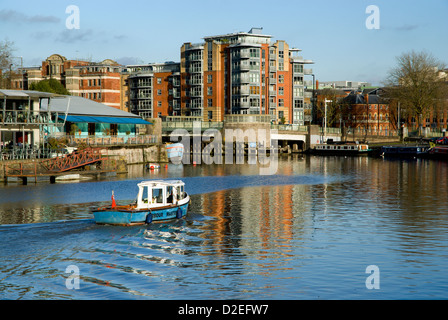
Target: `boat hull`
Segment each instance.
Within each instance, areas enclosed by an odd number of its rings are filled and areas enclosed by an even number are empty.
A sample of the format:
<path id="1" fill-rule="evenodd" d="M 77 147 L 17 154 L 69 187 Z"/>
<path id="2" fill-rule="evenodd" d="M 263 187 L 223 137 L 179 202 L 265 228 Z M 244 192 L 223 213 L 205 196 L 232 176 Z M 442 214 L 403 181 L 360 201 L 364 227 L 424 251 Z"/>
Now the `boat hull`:
<path id="1" fill-rule="evenodd" d="M 425 157 L 427 155 L 428 151 L 428 147 L 422 146 L 389 146 L 385 147 L 382 147 L 382 154 L 384 157 L 403 158 Z"/>
<path id="2" fill-rule="evenodd" d="M 183 218 L 187 214 L 189 202 L 181 205 L 161 208 L 156 208 L 149 210 L 143 210 L 121 209 L 113 209 L 109 207 L 106 209 L 93 211 L 95 222 L 99 224 L 122 225 L 126 226 L 133 225 L 139 225 L 147 223 L 177 219 Z"/>
<path id="3" fill-rule="evenodd" d="M 370 150 L 365 150 L 361 151 L 357 150 L 315 150 L 314 149 L 313 154 L 321 156 L 361 156 L 365 155 L 366 156 L 369 154 Z"/>
<path id="4" fill-rule="evenodd" d="M 442 146 L 435 146 L 428 151 L 427 158 L 431 159 L 442 160 L 448 160 L 448 147 Z"/>

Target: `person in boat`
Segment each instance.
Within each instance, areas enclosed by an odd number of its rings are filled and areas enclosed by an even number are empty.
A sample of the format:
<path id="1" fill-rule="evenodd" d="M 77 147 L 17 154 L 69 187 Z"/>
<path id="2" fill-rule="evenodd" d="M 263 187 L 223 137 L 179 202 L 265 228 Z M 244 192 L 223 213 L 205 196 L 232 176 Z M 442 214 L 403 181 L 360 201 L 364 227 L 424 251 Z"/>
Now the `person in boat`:
<path id="1" fill-rule="evenodd" d="M 167 198 L 167 203 L 172 203 L 173 201 L 173 194 L 170 190 L 169 192 L 168 190 L 169 194 Z"/>

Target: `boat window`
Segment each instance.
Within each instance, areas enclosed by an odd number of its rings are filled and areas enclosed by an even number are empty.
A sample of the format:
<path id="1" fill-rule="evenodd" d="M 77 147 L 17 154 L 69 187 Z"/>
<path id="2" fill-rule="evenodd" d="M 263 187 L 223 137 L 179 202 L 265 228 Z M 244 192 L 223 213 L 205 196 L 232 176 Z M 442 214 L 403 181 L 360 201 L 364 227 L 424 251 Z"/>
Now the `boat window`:
<path id="1" fill-rule="evenodd" d="M 152 191 L 152 203 L 163 203 L 163 189 L 161 188 L 154 188 Z"/>
<path id="2" fill-rule="evenodd" d="M 180 196 L 180 199 L 184 199 L 185 197 L 184 191 L 184 187 L 182 184 L 180 187 L 180 193 L 179 191 Z"/>
<path id="3" fill-rule="evenodd" d="M 182 188 L 182 186 L 177 186 L 176 189 L 177 196 L 177 200 L 179 200 L 183 199 Z"/>
<path id="4" fill-rule="evenodd" d="M 149 199 L 148 191 L 148 187 L 143 187 L 142 201 L 145 203 L 148 203 L 148 197 Z"/>
<path id="5" fill-rule="evenodd" d="M 173 203 L 173 187 L 171 186 L 167 186 L 167 191 L 166 195 L 167 199 L 167 203 Z"/>

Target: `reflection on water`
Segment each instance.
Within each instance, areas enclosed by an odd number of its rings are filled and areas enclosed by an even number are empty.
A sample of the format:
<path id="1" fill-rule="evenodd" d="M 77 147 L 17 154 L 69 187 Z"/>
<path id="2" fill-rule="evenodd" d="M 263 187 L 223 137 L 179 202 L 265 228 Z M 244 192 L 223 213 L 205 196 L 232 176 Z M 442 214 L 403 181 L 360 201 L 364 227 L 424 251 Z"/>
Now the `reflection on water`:
<path id="1" fill-rule="evenodd" d="M 177 166 L 149 172 L 140 166 L 133 167 L 128 177 L 94 182 L 53 185 L 6 186 L 1 188 L 0 209 L 0 240 L 3 245 L 0 251 L 0 298 L 15 299 L 258 299 L 360 299 L 447 298 L 448 241 L 446 235 L 448 225 L 447 198 L 447 163 L 434 161 L 391 161 L 367 158 L 306 157 L 280 159 L 278 174 L 274 176 L 261 176 L 249 166 Z M 93 221 L 90 210 L 109 201 L 112 188 L 123 203 L 134 198 L 136 181 L 152 178 L 181 178 L 186 181 L 192 200 L 187 218 L 167 223 L 136 227 L 97 226 Z M 365 268 L 370 265 L 377 265 L 381 271 L 381 290 L 367 290 Z M 69 265 L 76 265 L 80 271 L 80 290 L 68 290 L 65 285 L 68 275 L 65 271 Z"/>

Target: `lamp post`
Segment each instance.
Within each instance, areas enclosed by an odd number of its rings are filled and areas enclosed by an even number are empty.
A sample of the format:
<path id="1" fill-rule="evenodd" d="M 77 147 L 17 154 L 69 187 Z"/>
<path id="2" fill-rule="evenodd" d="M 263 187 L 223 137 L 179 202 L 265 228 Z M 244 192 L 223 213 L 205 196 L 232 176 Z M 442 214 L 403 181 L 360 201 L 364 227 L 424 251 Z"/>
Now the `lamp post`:
<path id="1" fill-rule="evenodd" d="M 311 123 L 315 123 L 316 119 L 316 113 L 315 96 L 315 74 L 312 74 L 313 79 L 313 83 L 312 100 L 312 106 Z"/>
<path id="2" fill-rule="evenodd" d="M 332 100 L 328 100 L 325 98 L 324 102 L 325 108 L 324 125 L 324 141 L 326 142 L 327 125 L 327 103 L 329 102 L 333 102 Z"/>
<path id="3" fill-rule="evenodd" d="M 12 89 L 12 66 L 15 64 L 11 63 L 10 62 L 9 69 L 10 69 L 9 76 L 10 83 L 9 85 L 9 89 Z"/>

